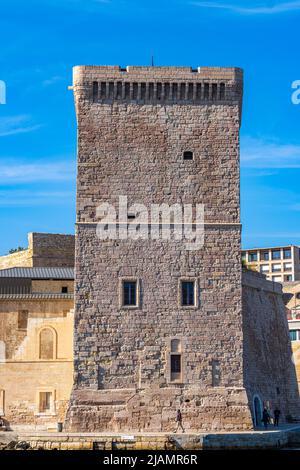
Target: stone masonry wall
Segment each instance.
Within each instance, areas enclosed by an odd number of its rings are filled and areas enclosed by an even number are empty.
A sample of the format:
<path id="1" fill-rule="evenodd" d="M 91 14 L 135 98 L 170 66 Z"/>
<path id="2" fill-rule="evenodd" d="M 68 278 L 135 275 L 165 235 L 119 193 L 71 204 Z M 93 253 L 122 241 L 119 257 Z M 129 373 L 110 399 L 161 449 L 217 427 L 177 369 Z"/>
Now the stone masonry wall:
<path id="1" fill-rule="evenodd" d="M 283 301 L 281 284 L 267 281 L 264 276 L 247 270 L 243 275 L 243 320 L 244 342 L 244 382 L 250 405 L 253 410 L 253 398 L 258 395 L 262 405 L 269 405 L 273 411 L 277 405 L 281 411 L 281 421 L 285 421 L 287 416 L 300 417 L 300 405 L 295 366 L 292 360 L 292 353 L 285 307 Z"/>
<path id="2" fill-rule="evenodd" d="M 32 232 L 28 234 L 28 248 L 22 251 L 8 255 L 0 257 L 0 269 L 3 269 L 15 267 L 70 267 L 74 266 L 75 240 L 74 235 L 59 234 L 39 233 Z"/>
<path id="3" fill-rule="evenodd" d="M 66 425 L 70 430 L 172 430 L 177 407 L 182 408 L 186 430 L 251 428 L 252 421 L 243 384 L 240 243 L 239 204 L 239 135 L 242 77 L 240 69 L 203 68 L 195 72 L 188 68 L 164 67 L 153 68 L 131 67 L 124 71 L 116 67 L 75 67 L 74 72 L 74 89 L 78 127 L 78 165 L 75 309 L 75 379 Z M 187 250 L 184 241 L 142 240 L 99 240 L 96 235 L 97 207 L 102 201 L 118 206 L 118 195 L 128 196 L 128 204 L 143 203 L 148 209 L 151 203 L 201 203 L 205 205 L 205 238 L 204 247 L 194 251 Z M 137 279 L 140 287 L 140 303 L 136 309 L 122 308 L 120 301 L 120 282 L 127 277 Z M 170 382 L 170 342 L 173 337 L 181 340 L 183 369 L 181 383 Z M 179 282 L 181 278 L 193 278 L 197 284 L 198 304 L 192 308 L 182 308 L 179 302 Z M 212 361 L 219 361 L 219 380 L 216 385 L 213 380 Z M 183 151 L 193 151 L 194 159 L 187 162 L 183 160 Z M 201 93 L 196 95 L 200 83 Z"/>

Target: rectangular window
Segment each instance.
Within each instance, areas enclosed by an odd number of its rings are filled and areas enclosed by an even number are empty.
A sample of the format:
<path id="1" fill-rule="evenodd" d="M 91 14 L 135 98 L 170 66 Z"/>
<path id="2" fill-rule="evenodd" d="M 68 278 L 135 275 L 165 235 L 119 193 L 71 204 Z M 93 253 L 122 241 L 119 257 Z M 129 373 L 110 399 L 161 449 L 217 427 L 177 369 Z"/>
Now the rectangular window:
<path id="1" fill-rule="evenodd" d="M 64 293 L 68 293 L 68 287 L 66 286 L 62 286 L 61 292 Z"/>
<path id="2" fill-rule="evenodd" d="M 256 262 L 258 259 L 257 252 L 251 252 L 253 253 L 249 253 L 249 262 Z"/>
<path id="3" fill-rule="evenodd" d="M 170 363 L 171 369 L 171 381 L 176 381 L 181 380 L 181 354 L 171 354 L 170 358 L 171 364 Z"/>
<path id="4" fill-rule="evenodd" d="M 284 263 L 284 271 L 291 271 L 292 269 L 292 263 Z"/>
<path id="5" fill-rule="evenodd" d="M 272 280 L 273 282 L 277 282 L 281 283 L 282 281 L 282 277 L 280 276 L 272 276 Z"/>
<path id="6" fill-rule="evenodd" d="M 213 387 L 221 385 L 220 384 L 220 378 L 221 380 L 220 373 L 220 362 L 217 360 L 212 360 L 211 366 L 212 364 L 212 385 Z"/>
<path id="7" fill-rule="evenodd" d="M 261 272 L 269 272 L 269 265 L 261 265 Z"/>
<path id="8" fill-rule="evenodd" d="M 123 306 L 137 306 L 137 281 L 123 281 Z"/>
<path id="9" fill-rule="evenodd" d="M 269 252 L 262 252 L 261 255 L 261 259 L 265 261 L 269 261 Z"/>
<path id="10" fill-rule="evenodd" d="M 181 281 L 181 305 L 184 306 L 195 306 L 195 281 Z"/>
<path id="11" fill-rule="evenodd" d="M 51 411 L 52 392 L 40 392 L 39 395 L 39 412 L 42 413 L 46 413 Z"/>
<path id="12" fill-rule="evenodd" d="M 272 260 L 282 259 L 281 258 L 281 254 L 280 250 L 273 250 L 272 253 Z"/>
<path id="13" fill-rule="evenodd" d="M 272 267 L 272 272 L 280 272 L 281 270 L 281 264 L 273 264 Z"/>
<path id="14" fill-rule="evenodd" d="M 291 253 L 291 249 L 284 249 L 283 251 L 283 255 L 284 259 L 291 259 L 292 254 Z"/>
<path id="15" fill-rule="evenodd" d="M 27 329 L 28 317 L 28 310 L 20 310 L 18 313 L 18 329 Z"/>
<path id="16" fill-rule="evenodd" d="M 297 330 L 291 330 L 289 332 L 291 342 L 292 341 L 297 341 Z"/>
<path id="17" fill-rule="evenodd" d="M 284 281 L 287 282 L 291 282 L 293 280 L 293 276 L 291 275 L 285 275 L 284 277 Z"/>

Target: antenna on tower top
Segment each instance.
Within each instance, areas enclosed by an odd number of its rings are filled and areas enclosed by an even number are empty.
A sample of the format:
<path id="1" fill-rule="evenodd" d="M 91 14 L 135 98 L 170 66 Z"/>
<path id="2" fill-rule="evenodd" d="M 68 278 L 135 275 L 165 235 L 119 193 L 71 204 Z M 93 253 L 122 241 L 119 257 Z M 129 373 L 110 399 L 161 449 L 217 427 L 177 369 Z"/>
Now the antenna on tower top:
<path id="1" fill-rule="evenodd" d="M 154 64 L 154 57 L 152 52 L 151 59 L 151 65 L 153 68 Z"/>

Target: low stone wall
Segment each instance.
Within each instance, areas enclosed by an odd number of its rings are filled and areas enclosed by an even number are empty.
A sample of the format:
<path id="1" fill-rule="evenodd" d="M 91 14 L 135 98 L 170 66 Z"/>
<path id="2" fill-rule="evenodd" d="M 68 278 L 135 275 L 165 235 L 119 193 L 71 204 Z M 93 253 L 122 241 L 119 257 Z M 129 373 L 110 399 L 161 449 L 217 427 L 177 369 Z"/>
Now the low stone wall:
<path id="1" fill-rule="evenodd" d="M 34 450 L 42 449 L 49 450 L 104 450 L 108 451 L 121 450 L 215 450 L 224 449 L 228 450 L 233 449 L 276 449 L 283 448 L 294 445 L 299 445 L 300 441 L 300 426 L 295 426 L 287 429 L 238 433 L 194 434 L 140 433 L 136 435 L 127 435 L 88 433 L 21 433 L 17 436 L 10 433 L 0 433 L 0 444 L 3 440 L 6 444 L 10 442 L 9 435 L 11 435 L 11 441 L 26 443 Z"/>

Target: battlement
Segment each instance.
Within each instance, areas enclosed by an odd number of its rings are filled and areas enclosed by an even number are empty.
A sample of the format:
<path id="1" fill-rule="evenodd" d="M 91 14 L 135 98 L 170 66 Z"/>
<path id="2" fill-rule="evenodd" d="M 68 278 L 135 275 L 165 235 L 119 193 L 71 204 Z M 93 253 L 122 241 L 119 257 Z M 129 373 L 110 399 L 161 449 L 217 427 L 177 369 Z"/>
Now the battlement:
<path id="1" fill-rule="evenodd" d="M 87 100 L 92 103 L 109 104 L 113 102 L 134 102 L 138 104 L 191 104 L 226 103 L 241 104 L 243 89 L 243 71 L 239 68 L 209 67 L 199 67 L 195 69 L 188 67 L 156 67 L 130 66 L 123 68 L 116 66 L 75 66 L 73 70 L 73 87 L 76 100 Z"/>

